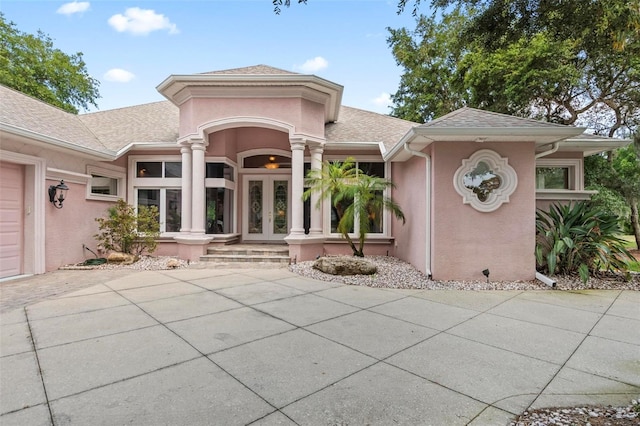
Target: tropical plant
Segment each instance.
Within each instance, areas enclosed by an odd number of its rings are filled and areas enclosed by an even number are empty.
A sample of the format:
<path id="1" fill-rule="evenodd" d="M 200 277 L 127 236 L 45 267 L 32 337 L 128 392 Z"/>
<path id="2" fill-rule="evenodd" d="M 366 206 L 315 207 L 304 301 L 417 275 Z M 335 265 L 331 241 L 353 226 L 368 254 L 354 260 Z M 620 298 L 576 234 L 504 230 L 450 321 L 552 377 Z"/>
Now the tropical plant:
<path id="1" fill-rule="evenodd" d="M 321 169 L 309 171 L 304 183 L 309 187 L 303 194 L 303 199 L 308 200 L 313 192 L 319 192 L 321 196 L 318 201 L 317 208 L 323 199 L 330 199 L 332 208 L 338 220 L 337 230 L 349 244 L 354 256 L 364 257 L 363 249 L 366 239 L 366 235 L 370 232 L 375 216 L 384 210 L 389 210 L 399 219 L 405 222 L 405 218 L 400 206 L 390 198 L 384 195 L 386 189 L 394 187 L 392 182 L 383 178 L 368 175 L 357 168 L 353 158 L 348 158 L 343 162 L 333 162 L 325 161 Z M 356 246 L 351 236 L 351 232 L 357 228 L 358 246 Z"/>
<path id="2" fill-rule="evenodd" d="M 106 217 L 95 219 L 99 226 L 99 233 L 94 236 L 98 242 L 99 248 L 106 251 L 115 251 L 130 254 L 139 255 L 146 251 L 153 254 L 157 246 L 156 240 L 159 236 L 159 214 L 157 206 L 138 206 L 138 214 L 133 207 L 120 198 L 114 206 L 108 207 Z"/>
<path id="3" fill-rule="evenodd" d="M 620 231 L 618 218 L 614 215 L 605 212 L 587 202 L 579 202 L 571 204 L 551 204 L 549 211 L 538 210 L 536 214 L 536 244 L 535 253 L 538 271 L 551 275 L 560 274 L 579 275 L 583 283 L 587 282 L 590 276 L 598 275 L 601 271 L 627 271 L 627 262 L 632 261 L 632 256 L 625 247 L 625 241 L 619 237 Z"/>

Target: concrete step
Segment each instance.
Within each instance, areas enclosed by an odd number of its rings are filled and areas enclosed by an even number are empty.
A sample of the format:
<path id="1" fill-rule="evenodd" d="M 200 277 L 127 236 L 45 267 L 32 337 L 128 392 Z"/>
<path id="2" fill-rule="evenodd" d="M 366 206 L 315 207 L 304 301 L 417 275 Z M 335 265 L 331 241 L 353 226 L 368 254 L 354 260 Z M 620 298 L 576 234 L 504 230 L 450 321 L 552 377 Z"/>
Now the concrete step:
<path id="1" fill-rule="evenodd" d="M 204 264 L 214 264 L 217 266 L 233 266 L 258 267 L 266 265 L 278 265 L 285 266 L 290 264 L 289 252 L 287 245 L 255 245 L 237 244 L 239 245 L 219 246 L 212 246 L 207 249 L 207 254 L 200 257 L 200 262 Z"/>

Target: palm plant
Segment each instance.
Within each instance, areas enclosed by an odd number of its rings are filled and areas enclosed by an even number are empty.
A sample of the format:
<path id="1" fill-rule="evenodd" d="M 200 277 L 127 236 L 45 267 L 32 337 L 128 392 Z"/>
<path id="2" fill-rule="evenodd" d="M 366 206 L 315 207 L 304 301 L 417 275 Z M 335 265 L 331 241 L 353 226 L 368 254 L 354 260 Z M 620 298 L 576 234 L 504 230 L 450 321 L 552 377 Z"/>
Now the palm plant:
<path id="1" fill-rule="evenodd" d="M 618 218 L 586 202 L 579 202 L 571 204 L 555 204 L 551 206 L 549 211 L 538 210 L 536 216 L 536 244 L 535 253 L 538 270 L 553 275 L 557 273 L 564 274 L 579 274 L 582 281 L 586 284 L 590 275 L 597 275 L 601 270 L 612 271 L 625 271 L 627 267 L 627 262 L 631 260 L 631 255 L 624 246 L 624 240 L 618 237 L 620 230 Z"/>
<path id="2" fill-rule="evenodd" d="M 404 214 L 398 204 L 384 195 L 385 189 L 394 187 L 393 183 L 386 179 L 374 176 L 369 176 L 357 168 L 353 158 L 348 158 L 342 162 L 333 162 L 325 161 L 321 169 L 310 171 L 305 179 L 305 184 L 309 187 L 303 194 L 303 200 L 308 200 L 313 192 L 319 192 L 321 196 L 316 207 L 320 205 L 322 199 L 330 199 L 338 221 L 337 230 L 348 243 L 353 252 L 354 256 L 365 257 L 363 252 L 366 236 L 371 230 L 372 222 L 371 218 L 384 209 L 391 211 L 398 218 L 405 222 Z M 358 246 L 357 248 L 350 234 L 357 226 Z"/>

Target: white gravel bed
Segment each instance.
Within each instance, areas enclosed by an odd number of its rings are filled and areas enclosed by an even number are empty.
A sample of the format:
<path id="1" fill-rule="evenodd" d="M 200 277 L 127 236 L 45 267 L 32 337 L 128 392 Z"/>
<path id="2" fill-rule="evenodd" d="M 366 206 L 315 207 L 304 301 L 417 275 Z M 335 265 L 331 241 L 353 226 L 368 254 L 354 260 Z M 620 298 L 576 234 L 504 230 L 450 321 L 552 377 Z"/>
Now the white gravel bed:
<path id="1" fill-rule="evenodd" d="M 98 265 L 83 265 L 82 263 L 71 265 L 66 265 L 58 269 L 69 270 L 86 270 L 97 269 L 106 270 L 121 269 L 144 270 L 156 270 L 183 269 L 189 267 L 189 262 L 175 257 L 165 256 L 150 256 L 146 255 L 140 257 L 139 260 L 131 264 L 110 263 L 106 263 Z"/>
<path id="2" fill-rule="evenodd" d="M 510 426 L 536 426 L 559 425 L 583 425 L 587 426 L 606 425 L 636 425 L 640 424 L 640 405 L 637 400 L 633 400 L 629 405 L 620 407 L 597 407 L 587 406 L 568 408 L 550 408 L 531 411 L 526 411 L 514 421 L 510 423 Z"/>
<path id="3" fill-rule="evenodd" d="M 470 281 L 438 281 L 432 280 L 409 264 L 394 257 L 386 256 L 366 256 L 365 259 L 375 264 L 378 268 L 378 272 L 373 275 L 340 276 L 327 274 L 313 268 L 314 261 L 299 262 L 288 267 L 291 271 L 300 275 L 324 281 L 339 282 L 346 284 L 382 288 L 449 290 L 550 290 L 549 286 L 537 280 L 531 281 L 488 281 L 484 280 Z M 628 282 L 617 276 L 608 275 L 598 278 L 591 278 L 585 286 L 578 277 L 554 277 L 557 281 L 556 289 L 565 290 L 604 289 L 621 289 L 640 290 L 640 275 L 634 274 Z"/>

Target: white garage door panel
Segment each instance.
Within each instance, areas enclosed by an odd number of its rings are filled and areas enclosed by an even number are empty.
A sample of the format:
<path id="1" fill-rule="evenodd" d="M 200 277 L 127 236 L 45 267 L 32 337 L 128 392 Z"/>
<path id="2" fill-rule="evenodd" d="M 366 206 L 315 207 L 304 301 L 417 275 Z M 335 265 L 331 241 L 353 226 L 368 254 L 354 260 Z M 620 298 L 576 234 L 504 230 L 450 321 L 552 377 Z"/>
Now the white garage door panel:
<path id="1" fill-rule="evenodd" d="M 0 278 L 22 274 L 23 227 L 22 218 L 23 194 L 24 190 L 23 177 L 23 166 L 2 162 L 0 165 Z"/>

